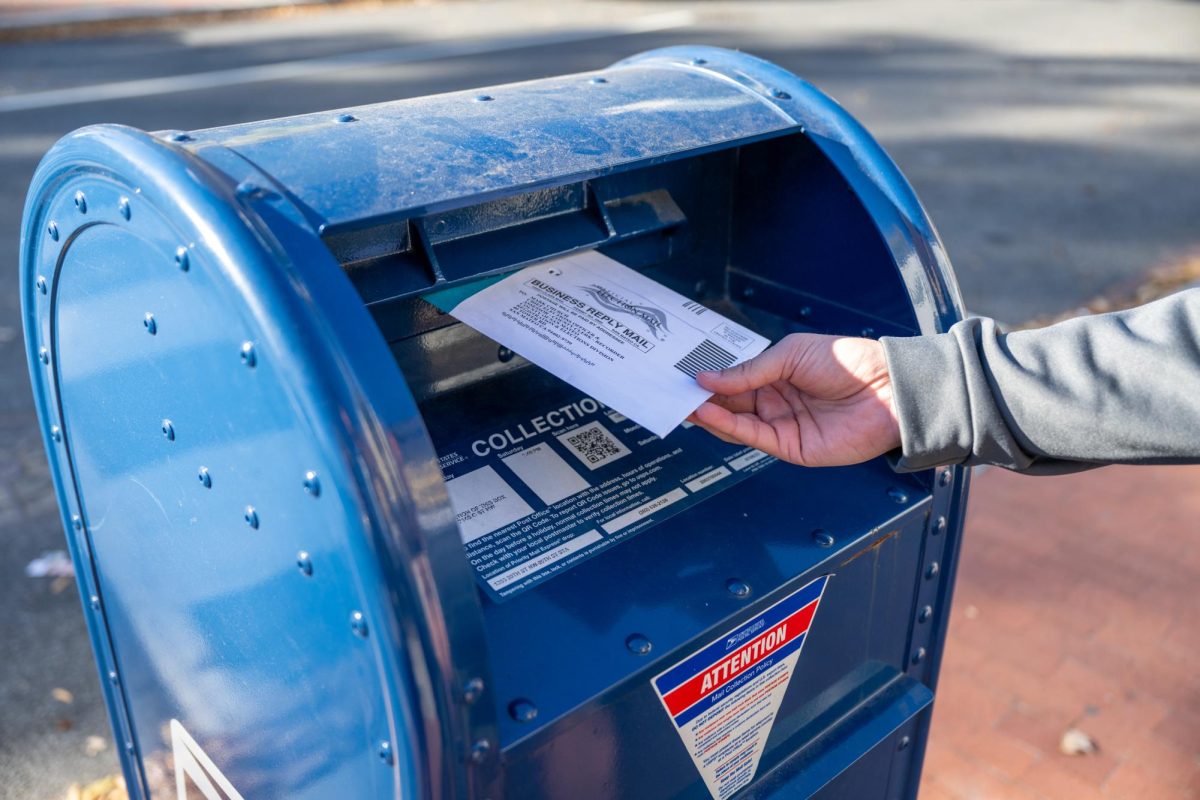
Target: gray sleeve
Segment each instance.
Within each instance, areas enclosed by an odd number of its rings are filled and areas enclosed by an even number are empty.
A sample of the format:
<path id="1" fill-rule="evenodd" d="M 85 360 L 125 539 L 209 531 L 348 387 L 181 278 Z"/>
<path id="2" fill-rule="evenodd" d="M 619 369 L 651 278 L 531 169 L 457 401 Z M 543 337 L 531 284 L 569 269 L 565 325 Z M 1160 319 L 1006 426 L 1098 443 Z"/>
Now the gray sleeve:
<path id="1" fill-rule="evenodd" d="M 882 339 L 901 427 L 902 449 L 892 464 L 900 471 L 913 471 L 945 464 L 992 464 L 1021 472 L 1051 474 L 1115 463 L 1200 463 L 1200 289 L 1192 289 L 1132 310 L 1076 319 L 1038 330 L 1001 334 L 993 320 L 975 317 L 956 324 L 944 335 Z"/>

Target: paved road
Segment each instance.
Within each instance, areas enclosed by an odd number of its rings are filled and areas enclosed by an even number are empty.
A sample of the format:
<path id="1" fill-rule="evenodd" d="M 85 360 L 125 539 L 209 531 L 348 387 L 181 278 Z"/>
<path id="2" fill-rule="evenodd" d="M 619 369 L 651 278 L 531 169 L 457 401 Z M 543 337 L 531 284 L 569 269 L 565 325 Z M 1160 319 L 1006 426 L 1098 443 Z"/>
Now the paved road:
<path id="1" fill-rule="evenodd" d="M 670 44 L 700 42 L 736 47 L 773 59 L 830 91 L 871 128 L 906 171 L 943 234 L 971 309 L 1014 321 L 1073 308 L 1090 297 L 1135 283 L 1150 268 L 1200 247 L 1200 34 L 1200 8 L 1193 4 L 1060 2 L 923 3 L 855 2 L 657 4 L 574 0 L 560 3 L 504 2 L 410 6 L 114 38 L 4 46 L 0 53 L 0 254 L 0 387 L 0 790 L 0 798 L 52 798 L 69 782 L 116 769 L 112 748 L 96 757 L 84 755 L 88 735 L 109 737 L 75 589 L 53 593 L 49 581 L 24 577 L 26 562 L 63 544 L 31 408 L 19 333 L 16 258 L 23 193 L 40 155 L 63 133 L 94 121 L 120 122 L 151 130 L 199 128 L 600 67 L 635 51 Z M 352 68 L 331 56 L 374 51 L 371 62 Z M 288 61 L 287 79 L 263 81 L 280 72 L 259 67 Z M 68 689 L 75 699 L 68 705 L 50 695 L 55 686 Z"/>

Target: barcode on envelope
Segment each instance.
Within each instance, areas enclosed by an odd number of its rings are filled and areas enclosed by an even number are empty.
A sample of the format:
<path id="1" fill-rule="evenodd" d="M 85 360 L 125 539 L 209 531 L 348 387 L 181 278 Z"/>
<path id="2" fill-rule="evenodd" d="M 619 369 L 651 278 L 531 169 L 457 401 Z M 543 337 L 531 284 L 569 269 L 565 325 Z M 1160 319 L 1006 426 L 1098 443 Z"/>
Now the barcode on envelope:
<path id="1" fill-rule="evenodd" d="M 735 356 L 709 340 L 705 340 L 673 366 L 677 369 L 694 378 L 698 372 L 723 369 L 734 363 Z"/>

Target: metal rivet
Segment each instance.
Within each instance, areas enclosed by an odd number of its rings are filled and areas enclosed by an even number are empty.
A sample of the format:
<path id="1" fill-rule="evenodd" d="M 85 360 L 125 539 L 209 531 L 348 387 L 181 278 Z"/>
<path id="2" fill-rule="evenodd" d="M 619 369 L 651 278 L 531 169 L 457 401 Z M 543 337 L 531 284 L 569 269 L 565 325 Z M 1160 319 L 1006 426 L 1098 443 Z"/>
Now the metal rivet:
<path id="1" fill-rule="evenodd" d="M 175 252 L 175 261 L 179 269 L 184 272 L 188 271 L 190 267 L 190 259 L 188 247 L 180 245 Z"/>
<path id="2" fill-rule="evenodd" d="M 385 765 L 391 766 L 394 762 L 394 756 L 391 747 L 390 742 L 386 741 L 380 741 L 378 748 L 378 756 Z"/>
<path id="3" fill-rule="evenodd" d="M 124 746 L 127 754 L 132 755 L 136 752 L 132 741 L 126 741 Z"/>
<path id="4" fill-rule="evenodd" d="M 72 527 L 77 531 L 81 531 L 83 526 L 81 517 L 78 515 L 73 515 L 71 519 L 72 519 Z"/>
<path id="5" fill-rule="evenodd" d="M 911 663 L 915 665 L 920 663 L 924 660 L 927 653 L 926 649 L 920 646 L 913 654 L 911 658 Z"/>
<path id="6" fill-rule="evenodd" d="M 497 357 L 500 362 L 505 363 L 511 360 L 515 355 L 513 351 L 506 347 L 501 346 L 498 350 Z"/>
<path id="7" fill-rule="evenodd" d="M 321 490 L 321 486 L 318 474 L 314 471 L 310 470 L 305 473 L 303 486 L 306 493 L 313 497 L 319 497 Z"/>
<path id="8" fill-rule="evenodd" d="M 652 644 L 650 640 L 641 634 L 632 634 L 626 638 L 626 647 L 633 653 L 637 655 L 647 655 L 652 649 Z"/>
<path id="9" fill-rule="evenodd" d="M 726 586 L 727 590 L 736 597 L 746 597 L 751 593 L 751 589 L 749 585 L 742 580 L 734 578 L 727 581 Z"/>
<path id="10" fill-rule="evenodd" d="M 933 611 L 932 606 L 926 604 L 919 613 L 918 618 L 918 622 L 925 623 L 931 619 Z"/>
<path id="11" fill-rule="evenodd" d="M 590 83 L 598 85 L 603 84 L 608 84 L 608 79 L 601 77 L 594 77 L 590 79 Z"/>
<path id="12" fill-rule="evenodd" d="M 110 670 L 107 676 L 109 680 L 113 685 L 117 685 L 119 682 L 119 677 L 118 673 L 114 670 Z"/>
<path id="13" fill-rule="evenodd" d="M 947 527 L 947 519 L 943 516 L 938 516 L 931 527 L 931 534 L 936 536 L 944 533 Z"/>
<path id="14" fill-rule="evenodd" d="M 491 749 L 491 743 L 486 739 L 481 739 L 472 744 L 469 756 L 469 760 L 474 764 L 482 764 L 486 759 Z"/>
<path id="15" fill-rule="evenodd" d="M 911 742 L 910 736 L 904 735 L 898 740 L 897 747 L 898 750 L 903 750 L 907 748 Z"/>
<path id="16" fill-rule="evenodd" d="M 254 344 L 250 341 L 246 341 L 241 345 L 240 352 L 240 356 L 243 363 L 248 367 L 252 367 L 256 366 L 256 356 Z"/>
<path id="17" fill-rule="evenodd" d="M 47 224 L 47 233 L 53 241 L 58 241 L 60 236 L 59 229 L 56 222 L 52 220 Z"/>
<path id="18" fill-rule="evenodd" d="M 888 489 L 887 494 L 896 504 L 906 504 L 909 499 L 907 493 L 901 489 L 894 487 Z"/>
<path id="19" fill-rule="evenodd" d="M 87 202 L 85 194 L 81 191 L 77 191 L 74 196 L 74 204 L 80 213 L 87 213 Z"/>
<path id="20" fill-rule="evenodd" d="M 817 529 L 812 532 L 812 539 L 818 546 L 826 548 L 832 547 L 835 543 L 834 537 L 828 532 L 822 529 Z"/>
<path id="21" fill-rule="evenodd" d="M 313 566 L 310 554 L 306 551 L 300 551 L 297 555 L 297 566 L 303 575 L 310 576 L 313 574 Z"/>
<path id="22" fill-rule="evenodd" d="M 121 197 L 119 201 L 118 208 L 120 215 L 127 221 L 131 219 L 131 207 L 130 200 L 126 197 Z"/>
<path id="23" fill-rule="evenodd" d="M 478 95 L 473 99 L 477 102 L 488 102 L 494 99 L 491 95 Z"/>
<path id="24" fill-rule="evenodd" d="M 873 338 L 876 333 L 875 329 L 871 327 L 863 327 L 860 333 L 861 337 L 866 338 Z"/>
<path id="25" fill-rule="evenodd" d="M 522 698 L 511 701 L 508 707 L 508 711 L 511 718 L 518 722 L 525 723 L 531 722 L 536 719 L 538 712 L 536 705 L 529 700 Z"/>
<path id="26" fill-rule="evenodd" d="M 742 292 L 742 296 L 746 298 L 750 298 L 754 296 L 755 292 L 755 288 L 752 286 L 746 286 Z"/>
<path id="27" fill-rule="evenodd" d="M 774 88 L 770 90 L 770 94 L 773 98 L 778 99 L 787 100 L 791 99 L 791 95 L 785 91 L 780 89 Z"/>
<path id="28" fill-rule="evenodd" d="M 101 607 L 101 602 L 99 596 L 94 594 L 90 596 L 89 601 L 90 606 L 93 611 L 99 611 Z"/>
<path id="29" fill-rule="evenodd" d="M 465 704 L 471 705 L 478 701 L 484 690 L 485 686 L 483 680 L 478 677 L 473 677 L 464 682 L 462 693 L 462 699 Z"/>
<path id="30" fill-rule="evenodd" d="M 53 441 L 57 442 L 61 442 L 62 438 L 61 429 L 56 425 L 50 427 L 50 434 Z"/>
<path id="31" fill-rule="evenodd" d="M 48 285 L 46 280 L 44 276 L 38 276 L 36 282 L 36 286 L 39 292 L 44 295 L 48 293 Z"/>
<path id="32" fill-rule="evenodd" d="M 155 318 L 153 314 L 147 311 L 144 316 L 143 323 L 145 328 L 150 335 L 155 335 L 157 331 L 157 326 Z"/>
<path id="33" fill-rule="evenodd" d="M 925 577 L 928 581 L 934 578 L 940 573 L 940 567 L 937 561 L 930 563 L 925 572 Z"/>
<path id="34" fill-rule="evenodd" d="M 354 115 L 348 113 L 344 113 L 337 116 L 336 121 L 340 123 L 348 123 L 353 122 L 358 120 Z"/>
<path id="35" fill-rule="evenodd" d="M 49 353 L 47 348 L 41 347 L 38 352 L 39 358 L 42 364 L 47 365 L 49 364 Z"/>
<path id="36" fill-rule="evenodd" d="M 952 476 L 952 472 L 950 469 L 946 469 L 941 472 L 939 477 L 939 481 L 942 486 L 947 486 L 950 484 Z"/>
<path id="37" fill-rule="evenodd" d="M 168 419 L 163 419 L 161 425 L 161 430 L 165 438 L 169 441 L 175 441 L 176 436 L 172 421 Z"/>
<path id="38" fill-rule="evenodd" d="M 353 611 L 350 616 L 350 622 L 352 630 L 355 634 L 361 638 L 367 638 L 368 634 L 368 626 L 365 617 L 361 611 Z"/>
<path id="39" fill-rule="evenodd" d="M 708 63 L 706 59 L 700 58 L 693 58 L 690 63 L 695 66 L 703 66 Z"/>
<path id="40" fill-rule="evenodd" d="M 259 517 L 256 510 L 253 506 L 246 506 L 244 513 L 244 521 L 248 524 L 251 529 L 259 529 Z"/>
<path id="41" fill-rule="evenodd" d="M 182 132 L 177 132 L 170 137 L 172 141 L 179 142 L 186 142 L 194 140 L 189 134 Z"/>
<path id="42" fill-rule="evenodd" d="M 210 472 L 207 467 L 201 466 L 198 471 L 198 479 L 205 488 L 211 488 L 212 484 L 212 480 Z"/>

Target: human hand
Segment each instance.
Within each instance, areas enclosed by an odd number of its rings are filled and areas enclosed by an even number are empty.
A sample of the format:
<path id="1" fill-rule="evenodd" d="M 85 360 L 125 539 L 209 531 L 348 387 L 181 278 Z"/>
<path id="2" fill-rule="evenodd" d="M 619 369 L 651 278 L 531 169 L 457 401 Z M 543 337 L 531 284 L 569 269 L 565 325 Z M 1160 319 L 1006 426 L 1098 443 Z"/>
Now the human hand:
<path id="1" fill-rule="evenodd" d="M 875 340 L 812 334 L 791 334 L 751 360 L 722 371 L 699 373 L 697 382 L 715 394 L 687 418 L 722 439 L 754 447 L 786 461 L 810 467 L 847 465 L 869 460 L 900 446 L 900 427 L 892 401 L 892 390 L 882 345 Z"/>

